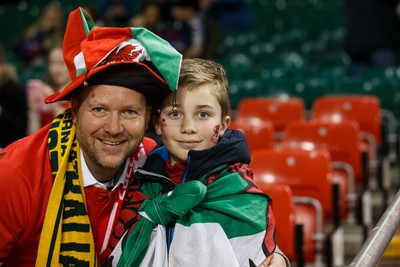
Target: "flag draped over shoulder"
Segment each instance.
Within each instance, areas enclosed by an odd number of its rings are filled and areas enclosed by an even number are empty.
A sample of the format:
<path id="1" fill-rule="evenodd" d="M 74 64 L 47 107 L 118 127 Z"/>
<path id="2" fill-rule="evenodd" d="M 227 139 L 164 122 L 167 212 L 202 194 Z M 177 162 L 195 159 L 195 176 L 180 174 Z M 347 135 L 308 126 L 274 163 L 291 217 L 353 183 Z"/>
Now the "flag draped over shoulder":
<path id="1" fill-rule="evenodd" d="M 268 255 L 272 254 L 276 247 L 275 222 L 271 210 L 269 197 L 261 192 L 255 184 L 248 178 L 240 174 L 236 168 L 242 168 L 240 164 L 228 166 L 222 166 L 213 171 L 218 175 L 205 176 L 198 181 L 191 181 L 177 186 L 172 194 L 160 196 L 144 202 L 140 211 L 143 217 L 131 234 L 126 243 L 118 266 L 258 266 Z M 165 229 L 159 225 L 165 225 L 172 221 L 176 221 L 173 238 L 168 257 L 166 252 Z"/>

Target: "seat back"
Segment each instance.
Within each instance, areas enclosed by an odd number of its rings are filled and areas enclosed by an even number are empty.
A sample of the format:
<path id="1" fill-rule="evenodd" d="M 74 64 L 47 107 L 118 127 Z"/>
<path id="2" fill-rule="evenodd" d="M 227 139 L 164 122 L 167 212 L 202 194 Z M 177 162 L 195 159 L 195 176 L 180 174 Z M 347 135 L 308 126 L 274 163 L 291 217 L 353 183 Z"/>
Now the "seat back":
<path id="1" fill-rule="evenodd" d="M 272 184 L 264 181 L 258 181 L 257 184 L 261 189 L 265 193 L 269 195 L 272 199 L 272 207 L 274 214 L 276 222 L 277 236 L 277 242 L 280 248 L 288 258 L 291 261 L 297 261 L 296 257 L 295 242 L 296 242 L 295 231 L 296 224 L 295 217 L 295 205 L 293 199 L 293 194 L 291 189 L 289 185 L 276 183 Z"/>
<path id="2" fill-rule="evenodd" d="M 255 151 L 252 156 L 252 160 L 250 164 L 254 174 L 254 179 L 256 182 L 283 183 L 289 185 L 292 189 L 295 196 L 310 196 L 320 201 L 325 213 L 330 214 L 333 212 L 332 197 L 332 178 L 331 159 L 328 151 L 324 149 L 315 150 L 311 151 L 294 149 L 266 149 Z"/>
<path id="3" fill-rule="evenodd" d="M 269 183 L 273 186 L 277 183 L 280 184 L 284 183 L 291 187 L 294 197 L 308 197 L 314 199 L 320 203 L 324 214 L 333 213 L 332 190 L 333 186 L 329 152 L 323 149 L 311 151 L 292 149 L 265 149 L 263 150 L 258 150 L 253 153 L 251 165 L 254 175 L 254 180 L 256 184 Z M 296 223 L 303 224 L 304 230 L 305 261 L 314 263 L 316 254 L 316 241 L 314 237 L 317 232 L 318 224 L 317 213 L 310 205 L 300 204 L 296 204 Z M 324 222 L 325 215 L 322 219 Z"/>
<path id="4" fill-rule="evenodd" d="M 288 98 L 244 98 L 239 102 L 236 114 L 236 120 L 245 120 L 250 121 L 255 120 L 270 121 L 274 126 L 275 132 L 279 133 L 283 131 L 287 123 L 291 121 L 305 120 L 306 116 L 305 111 L 305 107 L 303 99 L 299 97 L 290 97 Z"/>
<path id="5" fill-rule="evenodd" d="M 377 144 L 381 144 L 381 112 L 380 101 L 378 97 L 374 95 L 330 95 L 319 97 L 314 101 L 311 112 L 310 120 L 325 120 L 335 122 L 340 122 L 344 120 L 353 120 L 357 121 L 360 127 L 360 131 L 371 134 L 375 139 Z"/>
<path id="6" fill-rule="evenodd" d="M 354 204 L 349 197 L 356 191 L 356 185 L 363 185 L 365 182 L 363 176 L 363 165 L 361 148 L 360 147 L 359 130 L 357 122 L 353 121 L 344 121 L 340 123 L 336 123 L 324 121 L 311 121 L 309 122 L 290 123 L 285 131 L 284 138 L 281 143 L 281 147 L 310 150 L 323 148 L 328 150 L 330 154 L 332 163 L 336 166 L 333 170 L 333 179 L 335 183 L 339 185 L 339 189 L 340 199 L 339 203 L 340 209 L 340 218 L 343 220 L 353 219 L 354 211 Z M 346 163 L 347 169 L 337 169 L 338 165 L 343 167 Z"/>
<path id="7" fill-rule="evenodd" d="M 343 121 L 340 123 L 335 123 L 327 121 L 312 121 L 304 122 L 291 122 L 287 127 L 281 145 L 283 147 L 310 150 L 321 148 L 327 149 L 331 156 L 331 160 L 334 161 L 344 162 L 351 165 L 355 174 L 356 181 L 360 183 L 362 182 L 362 162 L 359 136 L 360 132 L 358 124 L 354 121 Z"/>
<path id="8" fill-rule="evenodd" d="M 239 121 L 237 122 L 231 122 L 229 128 L 242 131 L 246 138 L 248 144 L 249 150 L 251 153 L 257 149 L 268 148 L 272 148 L 274 145 L 274 128 L 271 122 L 265 121 L 261 121 L 255 124 L 250 123 L 247 121 Z"/>

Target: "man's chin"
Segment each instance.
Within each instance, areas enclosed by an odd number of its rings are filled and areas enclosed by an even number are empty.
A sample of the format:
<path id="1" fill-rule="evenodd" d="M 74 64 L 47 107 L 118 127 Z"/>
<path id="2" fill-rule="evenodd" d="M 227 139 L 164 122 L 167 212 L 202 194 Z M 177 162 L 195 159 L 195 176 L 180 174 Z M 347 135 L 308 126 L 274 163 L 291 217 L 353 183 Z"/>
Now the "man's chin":
<path id="1" fill-rule="evenodd" d="M 102 168 L 106 169 L 107 170 L 119 169 L 124 163 L 126 159 L 122 157 L 118 157 L 116 158 L 109 158 L 98 161 L 98 165 Z"/>

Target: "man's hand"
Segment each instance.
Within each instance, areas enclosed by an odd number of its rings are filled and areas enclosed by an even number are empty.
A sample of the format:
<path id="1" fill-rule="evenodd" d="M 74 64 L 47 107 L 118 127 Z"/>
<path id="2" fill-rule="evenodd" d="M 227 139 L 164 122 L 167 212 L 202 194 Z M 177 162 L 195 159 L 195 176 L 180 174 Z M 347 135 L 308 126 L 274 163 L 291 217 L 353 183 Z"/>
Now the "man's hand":
<path id="1" fill-rule="evenodd" d="M 286 267 L 286 262 L 282 255 L 279 254 L 279 253 L 275 253 L 267 257 L 264 261 L 259 267 Z"/>

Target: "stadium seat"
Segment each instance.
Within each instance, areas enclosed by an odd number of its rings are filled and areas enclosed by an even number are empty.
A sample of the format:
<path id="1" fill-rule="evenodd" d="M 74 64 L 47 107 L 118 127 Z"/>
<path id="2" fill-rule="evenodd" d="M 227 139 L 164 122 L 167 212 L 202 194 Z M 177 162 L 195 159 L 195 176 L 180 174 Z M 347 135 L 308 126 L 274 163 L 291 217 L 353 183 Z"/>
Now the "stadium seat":
<path id="1" fill-rule="evenodd" d="M 378 175 L 377 171 L 378 167 L 378 145 L 382 144 L 381 131 L 382 129 L 381 120 L 380 101 L 378 97 L 373 95 L 330 95 L 317 98 L 314 102 L 311 112 L 310 119 L 328 121 L 339 123 L 345 120 L 355 120 L 359 125 L 362 142 L 362 149 L 367 152 L 368 156 L 369 170 L 369 175 L 372 179 L 371 182 L 377 183 Z"/>
<path id="2" fill-rule="evenodd" d="M 325 226 L 327 219 L 326 214 L 333 214 L 337 198 L 332 197 L 333 188 L 332 175 L 330 164 L 330 156 L 328 151 L 324 149 L 311 151 L 296 149 L 266 149 L 262 150 L 258 150 L 253 153 L 251 165 L 254 175 L 254 180 L 257 184 L 266 183 L 277 184 L 284 183 L 290 186 L 293 192 L 296 210 L 296 223 L 304 225 L 304 244 L 305 258 L 306 262 L 321 263 L 324 259 L 324 242 L 327 237 Z"/>
<path id="3" fill-rule="evenodd" d="M 281 147 L 296 149 L 313 150 L 323 148 L 328 150 L 331 156 L 333 172 L 333 180 L 340 185 L 340 189 L 341 201 L 340 205 L 341 209 L 341 218 L 352 223 L 355 223 L 355 210 L 357 198 L 362 195 L 367 183 L 364 175 L 360 145 L 359 133 L 360 133 L 358 124 L 354 121 L 344 121 L 340 123 L 335 123 L 324 121 L 310 121 L 306 122 L 295 122 L 289 123 L 284 134 L 284 138 L 281 143 Z"/>
<path id="4" fill-rule="evenodd" d="M 271 122 L 266 121 L 262 121 L 255 123 L 251 123 L 248 121 L 241 120 L 236 122 L 231 122 L 229 128 L 242 131 L 246 138 L 248 145 L 249 149 L 251 153 L 257 149 L 268 148 L 273 148 L 274 144 L 274 128 Z"/>
<path id="5" fill-rule="evenodd" d="M 273 183 L 273 184 L 264 181 L 258 180 L 257 185 L 261 188 L 263 192 L 269 195 L 272 199 L 272 207 L 274 214 L 276 222 L 277 234 L 277 242 L 280 248 L 285 254 L 291 262 L 298 261 L 298 256 L 296 256 L 299 251 L 296 250 L 296 244 L 301 245 L 297 242 L 303 242 L 303 240 L 297 240 L 295 232 L 296 230 L 295 211 L 295 207 L 292 190 L 289 185 L 285 184 Z"/>
<path id="6" fill-rule="evenodd" d="M 345 120 L 355 120 L 359 123 L 361 132 L 370 133 L 375 138 L 377 143 L 381 144 L 381 126 L 380 105 L 380 101 L 378 97 L 374 95 L 331 95 L 327 96 L 322 96 L 315 99 L 311 112 L 310 119 L 325 120 L 339 122 Z"/>
<path id="7" fill-rule="evenodd" d="M 238 121 L 242 120 L 251 121 L 270 121 L 274 126 L 277 141 L 279 140 L 288 122 L 293 121 L 304 120 L 306 119 L 305 108 L 303 100 L 299 97 L 287 98 L 254 98 L 248 97 L 241 100 L 238 105 L 235 120 Z"/>

